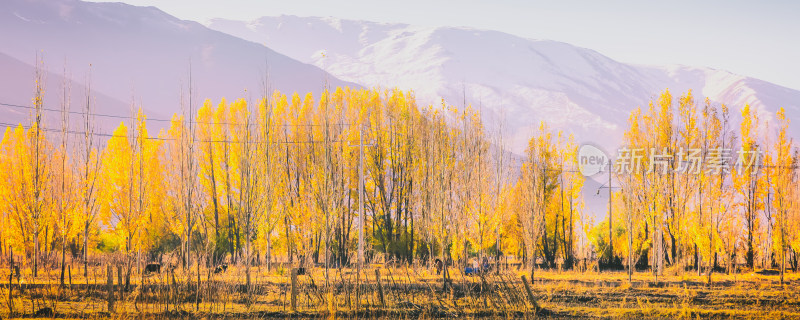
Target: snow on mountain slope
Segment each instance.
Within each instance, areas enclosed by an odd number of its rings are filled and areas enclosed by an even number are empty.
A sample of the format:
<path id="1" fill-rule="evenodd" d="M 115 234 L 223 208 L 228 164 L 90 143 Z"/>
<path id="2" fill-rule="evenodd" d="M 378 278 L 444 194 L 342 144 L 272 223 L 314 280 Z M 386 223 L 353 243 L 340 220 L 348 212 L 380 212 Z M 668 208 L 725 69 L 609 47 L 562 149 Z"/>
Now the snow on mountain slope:
<path id="1" fill-rule="evenodd" d="M 153 7 L 139 7 L 118 3 L 92 3 L 73 0 L 3 0 L 0 7 L 0 52 L 33 66 L 37 52 L 44 57 L 46 69 L 59 75 L 66 62 L 71 73 L 82 75 L 92 64 L 94 89 L 129 104 L 132 98 L 142 105 L 167 116 L 180 111 L 181 89 L 187 94 L 190 66 L 195 100 L 209 98 L 216 101 L 223 97 L 257 98 L 263 90 L 263 82 L 268 64 L 270 87 L 287 92 L 319 92 L 327 79 L 334 86 L 354 86 L 329 75 L 320 69 L 277 53 L 260 44 L 244 40 L 212 30 L 196 22 L 179 20 Z M 0 75 L 6 81 L 22 81 L 32 86 L 32 77 L 18 78 L 4 73 Z M 21 92 L 23 99 L 29 99 L 31 90 Z"/>
<path id="2" fill-rule="evenodd" d="M 668 87 L 675 96 L 693 88 L 699 104 L 704 97 L 739 108 L 748 103 L 760 110 L 767 121 L 779 106 L 785 107 L 794 123 L 800 121 L 800 92 L 758 80 L 718 70 L 680 66 L 659 67 L 631 65 L 615 61 L 594 51 L 559 42 L 527 39 L 500 32 L 446 27 L 439 28 L 321 18 L 281 16 L 261 18 L 251 22 L 214 19 L 206 24 L 211 28 L 252 41 L 264 43 L 272 49 L 304 62 L 311 63 L 342 79 L 368 86 L 397 87 L 414 90 L 422 103 L 438 105 L 443 97 L 449 104 L 461 106 L 465 103 L 483 107 L 488 126 L 503 120 L 514 151 L 521 152 L 540 121 L 545 120 L 553 127 L 574 134 L 578 141 L 596 143 L 611 151 L 620 141 L 630 110 L 638 106 L 646 107 L 649 100 Z M 800 138 L 800 130 L 794 129 L 794 135 Z"/>

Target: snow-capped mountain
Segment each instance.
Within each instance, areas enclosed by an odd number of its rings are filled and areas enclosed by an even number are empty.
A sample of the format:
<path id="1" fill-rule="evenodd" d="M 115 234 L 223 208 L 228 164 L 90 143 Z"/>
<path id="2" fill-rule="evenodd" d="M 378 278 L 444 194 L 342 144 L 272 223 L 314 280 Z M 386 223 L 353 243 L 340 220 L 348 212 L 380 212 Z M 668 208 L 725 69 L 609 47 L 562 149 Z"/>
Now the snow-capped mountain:
<path id="1" fill-rule="evenodd" d="M 333 86 L 354 86 L 327 74 L 318 67 L 299 62 L 259 44 L 210 29 L 196 22 L 180 20 L 153 7 L 140 7 L 117 3 L 94 3 L 75 0 L 3 0 L 0 5 L 0 53 L 7 55 L 0 59 L 0 78 L 20 89 L 0 88 L 0 96 L 5 103 L 30 105 L 34 83 L 32 67 L 38 53 L 43 58 L 46 69 L 52 74 L 62 75 L 65 65 L 73 79 L 82 84 L 91 64 L 92 84 L 95 91 L 122 103 L 120 108 L 105 111 L 120 115 L 129 115 L 131 100 L 149 110 L 150 116 L 168 117 L 181 109 L 181 95 L 187 98 L 190 69 L 194 100 L 199 105 L 201 99 L 209 98 L 217 103 L 221 97 L 234 98 L 242 97 L 256 99 L 263 92 L 265 75 L 269 75 L 269 88 L 289 92 L 320 92 L 326 80 Z M 58 108 L 58 101 L 47 97 L 45 103 L 48 108 Z M 47 91 L 57 91 L 60 82 L 48 81 Z M 84 93 L 73 90 L 73 95 L 79 96 Z M 18 66 L 19 60 L 30 68 Z"/>
<path id="2" fill-rule="evenodd" d="M 545 120 L 553 127 L 574 134 L 579 142 L 594 143 L 612 150 L 620 142 L 630 111 L 638 106 L 646 107 L 649 100 L 667 88 L 676 96 L 691 88 L 701 105 L 704 97 L 737 108 L 750 104 L 762 112 L 767 121 L 778 107 L 784 107 L 794 122 L 800 121 L 800 92 L 759 80 L 709 68 L 678 66 L 663 67 L 632 65 L 618 62 L 595 51 L 553 41 L 527 39 L 501 32 L 448 27 L 420 27 L 402 24 L 393 24 L 310 17 L 280 16 L 262 18 L 249 22 L 214 19 L 206 23 L 210 28 L 265 45 L 300 61 L 313 64 L 344 80 L 367 86 L 396 87 L 413 90 L 423 103 L 438 105 L 443 97 L 449 104 L 460 106 L 467 104 L 482 108 L 488 125 L 503 122 L 514 151 L 521 152 L 540 121 Z M 795 129 L 794 136 L 800 137 L 800 130 Z"/>

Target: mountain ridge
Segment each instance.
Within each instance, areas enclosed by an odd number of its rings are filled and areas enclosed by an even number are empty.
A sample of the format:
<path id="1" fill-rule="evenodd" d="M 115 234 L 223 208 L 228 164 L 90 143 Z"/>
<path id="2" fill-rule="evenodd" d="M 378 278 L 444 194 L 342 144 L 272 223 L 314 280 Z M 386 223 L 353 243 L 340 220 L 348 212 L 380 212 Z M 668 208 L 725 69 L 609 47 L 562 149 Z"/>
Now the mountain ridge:
<path id="1" fill-rule="evenodd" d="M 258 43 L 242 39 L 208 28 L 197 22 L 178 19 L 154 7 L 141 7 L 118 3 L 96 3 L 71 0 L 40 1 L 36 0 L 6 0 L 0 7 L 0 42 L 11 44 L 0 49 L 0 53 L 31 66 L 35 65 L 36 56 L 44 56 L 45 68 L 52 73 L 59 74 L 64 66 L 74 74 L 84 74 L 92 64 L 92 85 L 95 92 L 102 93 L 118 101 L 134 101 L 157 114 L 168 116 L 180 112 L 181 100 L 191 83 L 198 102 L 206 98 L 216 102 L 224 97 L 231 98 L 260 96 L 260 91 L 276 89 L 288 94 L 295 92 L 321 92 L 326 82 L 333 86 L 361 87 L 354 83 L 342 81 L 319 68 L 282 55 Z M 33 88 L 32 74 L 4 74 L 6 79 L 29 79 Z M 8 92 L 9 99 L 29 102 L 30 97 L 22 93 Z M 129 113 L 127 108 L 116 113 Z M 267 75 L 270 82 L 265 86 Z"/>
<path id="2" fill-rule="evenodd" d="M 264 17 L 251 21 L 212 19 L 204 23 L 211 28 L 242 38 L 263 43 L 277 51 L 304 62 L 319 66 L 339 78 L 369 87 L 397 87 L 415 92 L 422 105 L 437 105 L 443 99 L 450 104 L 481 106 L 487 115 L 487 123 L 505 121 L 511 129 L 512 150 L 521 152 L 541 120 L 546 120 L 553 128 L 576 134 L 578 141 L 599 144 L 610 150 L 619 144 L 631 109 L 644 107 L 662 91 L 668 89 L 675 95 L 681 95 L 691 88 L 699 105 L 705 98 L 737 108 L 750 104 L 760 112 L 765 121 L 769 121 L 779 105 L 785 107 L 791 120 L 800 121 L 800 91 L 722 70 L 679 65 L 655 66 L 621 63 L 594 50 L 551 40 L 528 39 L 498 31 L 461 27 L 423 27 L 404 24 L 382 23 L 323 17 L 303 17 L 282 15 Z M 799 129 L 792 133 L 798 137 Z"/>

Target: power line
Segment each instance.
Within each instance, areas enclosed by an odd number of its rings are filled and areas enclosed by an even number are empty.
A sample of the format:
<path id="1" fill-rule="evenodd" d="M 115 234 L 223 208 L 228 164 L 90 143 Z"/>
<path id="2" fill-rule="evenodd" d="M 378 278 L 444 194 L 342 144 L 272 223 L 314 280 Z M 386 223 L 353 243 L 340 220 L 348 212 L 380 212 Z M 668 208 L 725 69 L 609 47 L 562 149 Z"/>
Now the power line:
<path id="1" fill-rule="evenodd" d="M 74 111 L 68 110 L 67 113 L 77 115 L 85 115 L 100 117 L 130 120 L 134 118 L 131 116 L 125 116 L 97 113 L 86 113 L 78 111 Z M 292 126 L 313 127 L 336 126 L 352 126 L 352 123 L 331 123 L 327 124 L 289 124 L 271 125 L 274 127 L 285 127 Z M 236 126 L 259 126 L 258 123 L 245 124 L 243 123 L 219 122 L 193 121 L 189 124 L 223 125 Z M 0 102 L 0 105 L 10 107 L 29 109 L 33 110 L 35 107 Z M 146 118 L 146 121 L 165 122 L 170 122 L 174 119 Z M 55 112 L 63 112 L 59 109 L 45 108 L 41 108 L 42 111 Z"/>
<path id="2" fill-rule="evenodd" d="M 317 144 L 328 143 L 352 142 L 348 140 L 332 140 L 328 141 L 320 140 L 309 140 L 305 141 L 271 141 L 270 144 L 310 144 L 319 143 Z M 244 141 L 222 140 L 195 140 L 195 142 L 208 143 L 238 143 L 242 144 L 246 143 L 259 144 L 265 144 L 265 141 Z M 111 138 L 128 138 L 128 135 L 117 135 L 105 133 L 92 133 L 92 135 Z M 25 129 L 30 129 L 30 126 L 27 126 L 19 124 L 15 125 L 16 124 L 4 123 L 0 122 L 0 127 L 15 128 L 19 126 Z M 156 137 L 143 137 L 147 140 L 172 141 L 177 141 L 178 139 L 174 138 Z M 88 132 L 67 130 L 65 133 L 85 136 Z M 63 130 L 40 127 L 39 129 L 46 132 L 54 132 L 61 133 Z"/>

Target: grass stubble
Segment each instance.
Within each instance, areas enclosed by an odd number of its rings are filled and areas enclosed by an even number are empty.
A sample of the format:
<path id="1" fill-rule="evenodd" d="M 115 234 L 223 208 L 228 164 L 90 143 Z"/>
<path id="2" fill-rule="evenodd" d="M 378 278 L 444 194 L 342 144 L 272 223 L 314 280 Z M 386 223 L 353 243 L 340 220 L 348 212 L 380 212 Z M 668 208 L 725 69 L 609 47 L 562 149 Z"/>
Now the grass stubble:
<path id="1" fill-rule="evenodd" d="M 535 300 L 531 301 L 521 281 L 524 271 L 514 269 L 480 275 L 465 276 L 451 268 L 451 281 L 445 287 L 433 269 L 423 267 L 374 265 L 363 273 L 359 296 L 354 269 L 330 269 L 327 285 L 324 269 L 314 268 L 306 275 L 297 276 L 296 311 L 291 308 L 291 281 L 289 271 L 279 267 L 268 272 L 265 267 L 254 267 L 251 288 L 244 287 L 244 268 L 232 266 L 225 273 L 217 274 L 201 268 L 199 288 L 196 269 L 185 271 L 179 268 L 149 275 L 133 275 L 129 286 L 114 284 L 114 311 L 109 313 L 105 266 L 95 266 L 90 270 L 88 279 L 81 276 L 71 279 L 71 285 L 60 286 L 57 272 L 49 272 L 33 281 L 24 269 L 20 278 L 12 277 L 13 314 L 9 314 L 8 284 L 9 270 L 0 271 L 0 279 L 4 279 L 0 296 L 0 314 L 1 318 L 118 319 L 333 319 L 530 319 L 535 318 L 558 319 L 600 318 L 613 319 L 800 319 L 800 275 L 788 272 L 786 284 L 781 285 L 776 277 L 749 273 L 733 275 L 715 274 L 710 285 L 705 282 L 706 278 L 689 272 L 661 275 L 657 283 L 649 272 L 637 272 L 630 283 L 625 272 L 589 272 L 537 270 L 531 289 Z M 380 270 L 380 289 L 374 268 Z"/>

